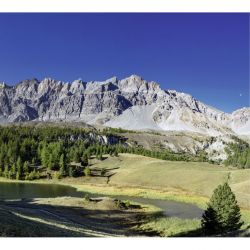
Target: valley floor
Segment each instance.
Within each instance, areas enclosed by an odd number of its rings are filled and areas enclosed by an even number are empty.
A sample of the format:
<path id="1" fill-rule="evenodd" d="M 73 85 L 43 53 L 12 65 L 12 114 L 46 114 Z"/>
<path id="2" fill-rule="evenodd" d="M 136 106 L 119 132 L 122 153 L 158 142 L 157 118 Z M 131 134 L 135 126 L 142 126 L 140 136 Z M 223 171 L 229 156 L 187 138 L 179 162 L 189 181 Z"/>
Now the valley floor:
<path id="1" fill-rule="evenodd" d="M 202 208 L 206 207 L 206 204 L 213 191 L 218 185 L 228 181 L 236 197 L 239 204 L 242 208 L 250 209 L 250 169 L 239 169 L 210 164 L 206 162 L 192 162 L 168 161 L 142 156 L 130 154 L 119 154 L 119 157 L 115 157 L 105 156 L 103 161 L 96 160 L 95 158 L 90 161 L 90 168 L 92 173 L 91 177 L 66 178 L 59 180 L 49 180 L 49 182 L 70 185 L 76 188 L 80 191 L 87 191 L 97 193 L 116 195 L 122 195 L 137 196 L 156 199 L 167 199 L 187 202 L 195 204 Z M 105 174 L 102 177 L 101 173 L 104 169 Z"/>
<path id="2" fill-rule="evenodd" d="M 120 209 L 112 199 L 105 199 L 99 202 L 87 201 L 82 198 L 64 197 L 58 198 L 45 198 L 25 200 L 0 201 L 0 235 L 9 237 L 13 236 L 24 237 L 93 237 L 138 236 L 157 235 L 157 233 L 147 230 L 143 231 L 139 229 L 140 222 L 145 215 L 154 214 L 158 212 L 151 211 L 150 208 L 126 209 Z"/>
<path id="3" fill-rule="evenodd" d="M 104 160 L 100 161 L 95 159 L 91 160 L 90 165 L 93 176 L 89 177 L 69 178 L 58 180 L 38 180 L 32 182 L 47 183 L 53 183 L 72 186 L 76 188 L 80 191 L 95 193 L 102 195 L 121 195 L 136 196 L 155 199 L 161 199 L 181 201 L 195 204 L 204 209 L 208 200 L 214 188 L 229 179 L 229 183 L 235 193 L 241 207 L 242 218 L 245 223 L 240 231 L 231 236 L 250 236 L 250 196 L 249 192 L 250 184 L 250 171 L 246 169 L 242 170 L 213 165 L 212 164 L 195 162 L 173 162 L 160 160 L 142 156 L 127 154 L 120 154 L 119 157 L 112 157 L 106 156 Z M 24 219 L 31 217 L 35 210 L 36 215 L 34 220 L 28 220 L 43 226 L 60 228 L 62 234 L 56 236 L 64 236 L 69 232 L 68 236 L 127 236 L 134 235 L 185 236 L 200 236 L 200 219 L 189 219 L 169 218 L 162 215 L 160 209 L 149 207 L 143 211 L 116 211 L 109 206 L 109 208 L 98 207 L 88 204 L 83 204 L 83 199 L 75 198 L 52 198 L 50 199 L 43 199 L 27 202 L 26 201 L 4 204 L 1 203 L 0 218 L 8 218 L 8 210 L 11 214 L 11 208 L 15 210 L 15 216 Z M 83 225 L 76 226 L 74 223 L 82 221 L 83 219 Z M 65 232 L 65 225 L 72 228 Z M 110 223 L 107 232 L 105 223 Z M 52 229 L 50 236 L 55 235 Z M 100 172 L 106 172 L 102 176 Z M 19 216 L 21 210 L 23 216 Z M 2 178 L 1 181 L 7 181 Z M 11 205 L 15 203 L 20 205 Z"/>

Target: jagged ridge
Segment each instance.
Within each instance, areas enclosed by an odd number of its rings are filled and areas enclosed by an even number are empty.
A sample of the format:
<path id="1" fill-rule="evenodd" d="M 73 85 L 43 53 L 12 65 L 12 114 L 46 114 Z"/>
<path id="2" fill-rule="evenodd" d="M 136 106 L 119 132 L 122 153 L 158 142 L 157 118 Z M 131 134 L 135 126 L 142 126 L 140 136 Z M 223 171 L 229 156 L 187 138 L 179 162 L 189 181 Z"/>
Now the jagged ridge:
<path id="1" fill-rule="evenodd" d="M 162 90 L 159 84 L 153 81 L 149 82 L 144 80 L 139 76 L 133 75 L 129 77 L 121 80 L 114 77 L 102 82 L 93 81 L 91 82 L 85 82 L 81 80 L 76 80 L 71 83 L 66 83 L 49 78 L 39 81 L 37 79 L 27 80 L 21 82 L 15 86 L 9 86 L 5 84 L 0 84 L 0 123 L 5 123 L 29 121 L 33 120 L 46 121 L 83 121 L 89 124 L 102 124 L 107 126 L 131 129 L 177 130 L 190 131 L 213 135 L 230 133 L 245 134 L 250 134 L 250 108 L 244 108 L 228 114 L 211 107 L 197 100 L 188 94 L 178 92 L 174 90 Z"/>

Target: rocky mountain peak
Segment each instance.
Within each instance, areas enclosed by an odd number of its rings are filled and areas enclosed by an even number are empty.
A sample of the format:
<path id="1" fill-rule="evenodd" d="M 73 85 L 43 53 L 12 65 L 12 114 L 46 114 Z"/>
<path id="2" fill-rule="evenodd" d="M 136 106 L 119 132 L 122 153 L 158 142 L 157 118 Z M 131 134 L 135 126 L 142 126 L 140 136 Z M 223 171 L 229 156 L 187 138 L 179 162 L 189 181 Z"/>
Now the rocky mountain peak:
<path id="1" fill-rule="evenodd" d="M 152 82 L 148 82 L 141 77 L 137 75 L 132 75 L 124 79 L 120 80 L 118 84 L 121 91 L 128 92 L 136 93 L 137 92 L 142 92 L 155 91 L 160 90 L 160 86 L 156 82 L 150 81 Z"/>
<path id="2" fill-rule="evenodd" d="M 73 94 L 82 94 L 83 92 L 86 88 L 86 83 L 84 82 L 80 79 L 73 81 L 70 86 L 69 91 Z"/>
<path id="3" fill-rule="evenodd" d="M 140 130 L 141 129 L 190 131 L 195 132 L 214 135 L 231 133 L 246 134 L 250 134 L 250 108 L 244 108 L 236 111 L 231 114 L 227 114 L 203 103 L 188 94 L 178 92 L 174 90 L 162 90 L 159 84 L 153 81 L 149 82 L 137 75 L 132 75 L 124 79 L 118 80 L 116 76 L 104 81 L 97 81 L 85 82 L 79 79 L 69 83 L 67 83 L 50 78 L 46 78 L 39 82 L 37 79 L 24 80 L 15 86 L 7 88 L 5 84 L 0 84 L 0 123 L 26 121 L 32 120 L 53 121 L 61 120 L 68 121 L 82 121 L 91 124 L 102 124 L 106 126 L 117 127 Z"/>
<path id="4" fill-rule="evenodd" d="M 0 88 L 2 89 L 11 87 L 8 85 L 4 82 L 0 82 Z"/>
<path id="5" fill-rule="evenodd" d="M 115 76 L 112 77 L 103 82 L 103 84 L 111 83 L 116 85 L 118 82 L 118 78 Z"/>

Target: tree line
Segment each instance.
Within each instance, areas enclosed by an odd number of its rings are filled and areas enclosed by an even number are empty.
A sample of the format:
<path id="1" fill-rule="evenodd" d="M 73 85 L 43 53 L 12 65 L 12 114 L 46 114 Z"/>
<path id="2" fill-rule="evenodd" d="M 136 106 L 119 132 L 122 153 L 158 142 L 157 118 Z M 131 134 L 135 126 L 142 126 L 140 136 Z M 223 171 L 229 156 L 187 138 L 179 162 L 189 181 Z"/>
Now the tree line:
<path id="1" fill-rule="evenodd" d="M 40 178 L 40 173 L 39 169 L 46 169 L 48 173 L 56 171 L 59 178 L 67 176 L 76 177 L 82 175 L 88 175 L 90 172 L 88 165 L 89 159 L 93 156 L 102 161 L 104 154 L 109 154 L 116 157 L 120 153 L 128 153 L 146 156 L 164 160 L 179 161 L 207 161 L 206 154 L 201 152 L 195 156 L 184 153 L 175 153 L 168 150 L 156 151 L 148 150 L 140 146 L 128 146 L 123 139 L 118 138 L 115 144 L 104 143 L 99 136 L 107 136 L 106 132 L 102 135 L 99 131 L 91 131 L 80 128 L 44 127 L 6 126 L 0 128 L 0 176 L 12 179 L 23 179 L 30 180 Z M 110 134 L 108 136 L 116 136 Z"/>
<path id="2" fill-rule="evenodd" d="M 102 159 L 102 154 L 108 153 L 112 155 L 117 155 L 117 148 L 111 145 L 101 145 L 99 141 L 90 134 L 92 132 L 77 128 L 65 128 L 47 127 L 37 128 L 31 127 L 12 126 L 8 127 L 1 127 L 0 132 L 0 175 L 12 179 L 21 179 L 30 180 L 40 178 L 40 168 L 46 169 L 48 172 L 57 171 L 60 177 L 69 176 L 74 177 L 85 174 L 86 176 L 89 172 L 88 167 L 88 161 L 93 154 L 99 159 Z M 78 164 L 72 164 L 73 163 L 80 163 Z"/>
<path id="3" fill-rule="evenodd" d="M 225 165 L 228 166 L 230 165 L 239 168 L 250 168 L 250 147 L 248 143 L 236 137 L 233 137 L 233 139 L 237 142 L 235 143 L 230 143 L 228 146 L 225 150 L 227 154 L 227 158 L 224 162 Z"/>

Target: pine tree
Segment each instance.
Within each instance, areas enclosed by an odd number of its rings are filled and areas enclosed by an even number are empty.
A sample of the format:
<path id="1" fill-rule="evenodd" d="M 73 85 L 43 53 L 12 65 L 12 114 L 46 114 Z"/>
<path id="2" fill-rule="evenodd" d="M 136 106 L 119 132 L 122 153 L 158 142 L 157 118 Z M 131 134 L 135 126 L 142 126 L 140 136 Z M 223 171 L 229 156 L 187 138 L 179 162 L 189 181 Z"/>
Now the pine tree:
<path id="1" fill-rule="evenodd" d="M 4 167 L 4 171 L 3 176 L 6 178 L 10 177 L 9 176 L 9 166 L 7 163 Z"/>
<path id="2" fill-rule="evenodd" d="M 43 167 L 48 167 L 49 155 L 49 153 L 46 146 L 44 146 L 41 151 L 41 162 Z"/>
<path id="3" fill-rule="evenodd" d="M 61 175 L 65 175 L 66 171 L 65 157 L 64 154 L 61 154 L 59 162 L 60 171 Z"/>
<path id="4" fill-rule="evenodd" d="M 246 168 L 250 168 L 250 151 L 249 149 L 247 156 L 245 167 Z"/>
<path id="5" fill-rule="evenodd" d="M 20 174 L 17 170 L 16 175 L 16 180 L 20 180 L 21 178 Z"/>
<path id="6" fill-rule="evenodd" d="M 19 155 L 16 166 L 17 170 L 16 171 L 16 179 L 18 180 L 22 177 L 23 173 L 23 167 L 22 162 L 20 157 Z"/>
<path id="7" fill-rule="evenodd" d="M 81 161 L 81 165 L 84 166 L 88 166 L 88 155 L 85 153 L 84 153 Z"/>
<path id="8" fill-rule="evenodd" d="M 208 204 L 208 208 L 204 213 L 202 217 L 202 222 L 201 220 L 203 230 L 206 235 L 211 235 L 222 234 L 236 230 L 240 228 L 243 224 L 240 220 L 241 216 L 239 207 L 235 196 L 227 182 L 224 184 L 219 186 L 215 189 L 213 194 Z"/>
<path id="9" fill-rule="evenodd" d="M 101 161 L 103 160 L 103 157 L 101 152 L 97 155 L 97 159 Z"/>
<path id="10" fill-rule="evenodd" d="M 81 159 L 79 152 L 77 148 L 76 147 L 73 153 L 73 161 L 78 163 L 79 161 L 80 163 Z"/>
<path id="11" fill-rule="evenodd" d="M 4 154 L 1 150 L 0 152 L 0 163 L 1 167 L 4 166 Z"/>
<path id="12" fill-rule="evenodd" d="M 48 161 L 47 166 L 48 170 L 52 170 L 54 165 L 53 164 L 53 158 L 52 154 L 49 154 L 49 157 L 47 163 Z"/>
<path id="13" fill-rule="evenodd" d="M 202 216 L 202 227 L 205 235 L 212 235 L 217 233 L 215 232 L 218 232 L 220 227 L 218 223 L 215 210 L 210 206 L 207 207 L 209 208 L 207 208 Z"/>
<path id="14" fill-rule="evenodd" d="M 23 171 L 25 175 L 29 173 L 29 166 L 28 161 L 25 161 L 23 165 Z"/>
<path id="15" fill-rule="evenodd" d="M 68 169 L 68 176 L 70 177 L 74 177 L 74 172 L 72 167 L 70 166 Z"/>
<path id="16" fill-rule="evenodd" d="M 14 163 L 11 167 L 9 171 L 9 175 L 8 178 L 11 179 L 15 179 L 16 177 L 16 164 Z"/>
<path id="17" fill-rule="evenodd" d="M 119 150 L 115 149 L 114 154 L 115 157 L 118 157 L 118 151 Z"/>

